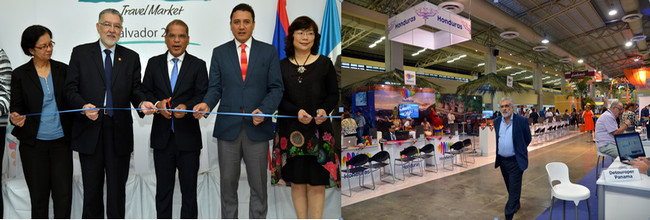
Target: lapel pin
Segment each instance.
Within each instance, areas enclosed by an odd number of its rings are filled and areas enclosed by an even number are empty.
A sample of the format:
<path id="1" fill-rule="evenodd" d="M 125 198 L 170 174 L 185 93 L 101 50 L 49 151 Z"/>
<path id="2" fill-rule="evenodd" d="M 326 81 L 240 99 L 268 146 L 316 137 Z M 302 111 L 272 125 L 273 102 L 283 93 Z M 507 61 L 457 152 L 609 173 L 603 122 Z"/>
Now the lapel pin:
<path id="1" fill-rule="evenodd" d="M 122 61 L 121 57 L 118 57 L 118 61 Z"/>

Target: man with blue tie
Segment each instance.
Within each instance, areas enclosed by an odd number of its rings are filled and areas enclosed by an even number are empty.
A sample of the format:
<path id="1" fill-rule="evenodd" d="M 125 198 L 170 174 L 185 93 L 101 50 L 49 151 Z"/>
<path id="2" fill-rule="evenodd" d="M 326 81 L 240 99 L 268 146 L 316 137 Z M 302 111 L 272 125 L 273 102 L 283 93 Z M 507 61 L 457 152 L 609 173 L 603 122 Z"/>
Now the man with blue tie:
<path id="1" fill-rule="evenodd" d="M 177 168 L 182 196 L 180 217 L 197 219 L 198 215 L 197 204 L 197 176 L 199 168 L 199 160 L 202 144 L 199 121 L 187 113 L 177 111 L 172 113 L 163 109 L 187 110 L 187 106 L 193 106 L 202 101 L 207 90 L 208 80 L 206 62 L 188 53 L 186 49 L 190 41 L 189 31 L 186 23 L 180 20 L 172 20 L 165 29 L 165 41 L 168 51 L 163 54 L 151 58 L 148 62 L 143 81 L 143 86 L 148 100 L 156 103 L 157 112 L 154 116 L 150 139 L 151 146 L 154 150 L 154 159 L 156 178 L 156 204 L 157 218 L 167 219 L 172 218 L 172 209 L 173 195 Z"/>
<path id="2" fill-rule="evenodd" d="M 199 119 L 206 114 L 197 112 L 208 112 L 219 103 L 218 112 L 231 113 L 273 114 L 281 101 L 284 90 L 276 49 L 271 45 L 256 40 L 251 37 L 255 24 L 254 10 L 247 4 L 242 3 L 233 8 L 230 18 L 230 27 L 235 39 L 216 47 L 213 51 L 209 75 L 209 88 L 202 102 L 193 107 L 195 118 Z M 237 191 L 240 174 L 240 165 L 242 157 L 246 165 L 246 170 L 250 192 L 249 218 L 266 218 L 267 210 L 267 180 L 269 141 L 274 138 L 273 126 L 270 118 L 256 117 L 229 116 L 218 114 L 216 120 L 213 134 L 218 140 L 218 156 L 220 172 L 221 217 L 230 219 L 238 217 L 238 204 Z"/>
<path id="3" fill-rule="evenodd" d="M 525 117 L 515 114 L 512 99 L 508 97 L 504 97 L 500 102 L 502 115 L 495 119 L 494 122 L 497 146 L 497 154 L 495 164 L 495 168 L 500 167 L 503 178 L 509 195 L 507 203 L 505 207 L 505 219 L 512 219 L 515 213 L 519 210 L 520 206 L 521 187 L 522 183 L 523 173 L 528 167 L 528 153 L 527 148 L 531 141 L 531 134 L 528 121 Z"/>
<path id="4" fill-rule="evenodd" d="M 105 179 L 107 187 L 106 217 L 113 219 L 125 217 L 125 201 L 126 195 L 125 188 L 128 177 L 130 160 L 133 149 L 133 125 L 131 112 L 114 110 L 113 108 L 128 108 L 132 105 L 143 109 L 142 114 L 153 114 L 156 110 L 152 102 L 147 101 L 145 96 L 141 89 L 141 70 L 139 56 L 136 52 L 116 44 L 120 37 L 122 29 L 122 16 L 117 10 L 110 8 L 100 12 L 96 28 L 100 36 L 100 40 L 73 48 L 66 79 L 65 88 L 65 95 L 69 106 L 73 109 L 92 109 L 83 111 L 83 114 L 73 114 L 73 123 L 71 135 L 71 149 L 79 152 L 83 183 L 83 209 L 82 218 L 104 218 L 103 189 Z M 103 106 L 103 110 L 94 109 Z"/>

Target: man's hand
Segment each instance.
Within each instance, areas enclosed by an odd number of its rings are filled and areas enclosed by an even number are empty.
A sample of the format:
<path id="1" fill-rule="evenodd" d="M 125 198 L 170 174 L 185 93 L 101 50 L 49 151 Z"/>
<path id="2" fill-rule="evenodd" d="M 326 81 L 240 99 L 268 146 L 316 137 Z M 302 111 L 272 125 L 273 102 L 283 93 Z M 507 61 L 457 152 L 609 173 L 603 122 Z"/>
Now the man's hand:
<path id="1" fill-rule="evenodd" d="M 650 161 L 647 158 L 643 157 L 639 157 L 634 159 L 637 161 L 628 161 L 631 165 L 636 166 L 637 166 L 641 174 L 642 173 L 646 173 L 647 170 L 650 165 Z"/>
<path id="2" fill-rule="evenodd" d="M 175 111 L 174 114 L 173 112 L 175 118 L 181 118 L 185 117 L 186 113 L 186 112 Z M 185 110 L 187 109 L 186 105 L 182 104 L 180 104 L 175 108 L 173 109 L 180 110 Z"/>
<path id="3" fill-rule="evenodd" d="M 632 122 L 628 119 L 626 119 L 625 122 L 626 126 L 629 127 L 631 126 Z"/>
<path id="4" fill-rule="evenodd" d="M 99 114 L 98 116 L 99 109 L 95 109 L 93 110 L 87 110 L 83 111 L 87 118 L 94 121 L 98 118 Z M 92 104 L 88 103 L 83 106 L 82 109 L 92 109 L 97 107 Z"/>
<path id="5" fill-rule="evenodd" d="M 204 118 L 205 113 L 198 113 L 201 112 L 207 112 L 210 110 L 208 105 L 206 104 L 208 103 L 199 103 L 193 107 L 193 111 L 195 111 L 195 113 L 193 113 L 194 118 L 197 119 L 201 119 L 203 116 Z"/>
<path id="6" fill-rule="evenodd" d="M 253 116 L 252 118 L 253 120 L 253 124 L 256 126 L 260 124 L 264 121 L 264 117 L 257 117 Z M 263 114 L 263 112 L 258 109 L 256 109 L 250 114 Z"/>
<path id="7" fill-rule="evenodd" d="M 157 110 L 153 103 L 148 101 L 143 101 L 139 108 L 143 110 L 141 111 L 146 115 L 150 115 L 156 112 Z"/>
<path id="8" fill-rule="evenodd" d="M 158 102 L 156 106 L 158 110 L 158 114 L 159 113 L 164 117 L 168 119 L 171 119 L 171 112 L 164 109 L 168 109 L 167 107 L 168 103 L 168 99 L 164 99 L 159 101 Z"/>
<path id="9" fill-rule="evenodd" d="M 319 125 L 329 119 L 325 117 L 327 117 L 328 116 L 324 109 L 318 109 L 317 111 L 317 115 L 315 119 L 315 123 L 318 125 Z"/>
<path id="10" fill-rule="evenodd" d="M 26 116 L 20 114 L 16 112 L 12 112 L 10 115 L 11 121 L 15 126 L 22 127 L 24 126 L 24 123 L 26 119 Z"/>
<path id="11" fill-rule="evenodd" d="M 306 112 L 305 110 L 301 109 L 300 109 L 297 116 L 299 121 L 304 124 L 309 124 L 311 122 L 312 118 L 312 116 L 307 113 Z"/>

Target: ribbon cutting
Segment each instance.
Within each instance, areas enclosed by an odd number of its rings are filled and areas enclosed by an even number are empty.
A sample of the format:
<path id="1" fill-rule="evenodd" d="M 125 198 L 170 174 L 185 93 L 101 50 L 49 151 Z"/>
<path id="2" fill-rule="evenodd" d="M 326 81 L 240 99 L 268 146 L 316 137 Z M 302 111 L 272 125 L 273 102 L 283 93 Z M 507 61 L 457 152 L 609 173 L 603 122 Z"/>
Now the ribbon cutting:
<path id="1" fill-rule="evenodd" d="M 256 117 L 265 117 L 286 118 L 299 118 L 296 116 L 281 115 L 263 114 L 237 113 L 219 112 L 208 112 L 188 110 L 170 109 L 159 109 L 159 110 L 180 112 L 193 113 L 199 113 L 212 114 L 232 116 Z M 33 116 L 51 114 L 69 113 L 76 112 L 81 112 L 89 110 L 103 110 L 107 109 L 116 110 L 128 110 L 126 111 L 134 110 L 138 111 L 147 110 L 151 109 L 131 108 L 91 108 L 89 109 L 79 109 L 60 111 L 53 112 L 33 113 L 21 115 L 22 116 Z M 322 116 L 320 117 L 335 119 L 340 119 L 342 116 Z M 6 118 L 5 116 L 1 118 Z"/>

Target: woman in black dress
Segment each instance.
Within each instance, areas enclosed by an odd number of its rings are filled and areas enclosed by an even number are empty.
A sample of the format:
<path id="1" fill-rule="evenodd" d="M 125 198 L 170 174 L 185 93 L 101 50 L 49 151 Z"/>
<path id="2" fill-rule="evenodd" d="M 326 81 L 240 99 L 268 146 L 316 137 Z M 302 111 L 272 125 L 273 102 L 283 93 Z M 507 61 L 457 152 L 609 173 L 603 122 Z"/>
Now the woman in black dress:
<path id="1" fill-rule="evenodd" d="M 329 57 L 318 55 L 320 36 L 316 23 L 308 17 L 303 16 L 294 20 L 289 27 L 285 50 L 288 57 L 280 61 L 285 89 L 278 111 L 280 115 L 289 115 L 298 116 L 298 119 L 292 118 L 279 118 L 277 124 L 277 130 L 273 153 L 272 184 L 291 185 L 293 203 L 298 218 L 322 218 L 325 195 L 325 187 L 338 187 L 340 183 L 339 164 L 340 143 L 335 143 L 333 136 L 338 134 L 332 134 L 332 125 L 329 119 L 321 116 L 326 116 L 335 108 L 338 101 L 338 84 L 334 67 Z"/>

